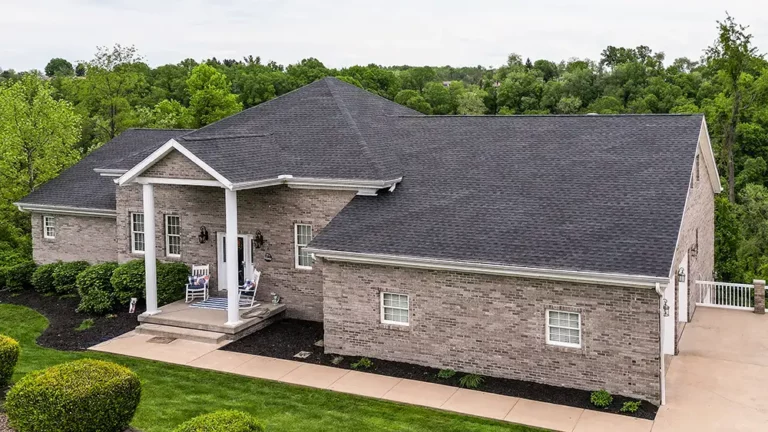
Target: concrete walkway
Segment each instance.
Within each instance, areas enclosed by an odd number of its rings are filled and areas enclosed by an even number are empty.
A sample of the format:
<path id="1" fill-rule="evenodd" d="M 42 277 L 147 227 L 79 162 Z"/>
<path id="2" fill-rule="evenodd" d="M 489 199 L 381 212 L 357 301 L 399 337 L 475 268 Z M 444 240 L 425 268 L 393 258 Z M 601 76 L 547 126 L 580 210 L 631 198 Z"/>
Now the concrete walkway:
<path id="1" fill-rule="evenodd" d="M 482 392 L 442 385 L 279 359 L 218 350 L 224 343 L 218 345 L 182 340 L 174 340 L 168 343 L 148 342 L 154 337 L 130 332 L 122 336 L 92 347 L 91 350 L 142 358 L 299 385 L 451 411 L 463 414 L 494 419 L 560 431 L 575 432 L 596 432 L 611 431 L 634 432 L 650 432 L 654 422 L 646 420 Z"/>
<path id="2" fill-rule="evenodd" d="M 667 373 L 667 405 L 660 407 L 652 432 L 690 431 L 768 431 L 768 316 L 739 311 L 698 307 L 693 320 L 687 324 L 680 345 L 680 353 L 672 361 Z"/>

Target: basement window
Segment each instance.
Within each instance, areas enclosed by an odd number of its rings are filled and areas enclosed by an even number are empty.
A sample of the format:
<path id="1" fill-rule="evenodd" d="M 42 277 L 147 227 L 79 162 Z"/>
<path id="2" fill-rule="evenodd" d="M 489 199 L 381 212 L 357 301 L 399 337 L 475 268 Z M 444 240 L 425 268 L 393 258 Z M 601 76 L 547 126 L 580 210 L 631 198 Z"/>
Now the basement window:
<path id="1" fill-rule="evenodd" d="M 44 238 L 49 239 L 55 239 L 55 216 L 43 215 L 43 232 Z"/>
<path id="2" fill-rule="evenodd" d="M 405 325 L 409 325 L 409 295 L 381 292 L 381 322 L 385 324 Z"/>
<path id="3" fill-rule="evenodd" d="M 575 348 L 581 348 L 581 318 L 579 313 L 554 310 L 547 310 L 547 315 L 546 336 L 547 344 Z"/>

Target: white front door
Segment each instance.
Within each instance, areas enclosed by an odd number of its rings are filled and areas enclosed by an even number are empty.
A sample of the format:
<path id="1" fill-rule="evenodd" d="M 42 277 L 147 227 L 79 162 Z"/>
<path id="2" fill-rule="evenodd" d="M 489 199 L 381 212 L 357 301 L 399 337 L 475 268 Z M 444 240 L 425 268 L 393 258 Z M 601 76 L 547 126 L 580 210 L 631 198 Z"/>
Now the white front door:
<path id="1" fill-rule="evenodd" d="M 674 283 L 676 275 L 675 277 L 674 274 L 668 283 L 664 293 L 664 299 L 668 308 L 668 314 L 664 317 L 663 352 L 668 355 L 674 355 L 674 347 L 676 335 L 675 332 L 675 310 L 676 305 L 675 296 L 675 287 Z"/>
<path id="2" fill-rule="evenodd" d="M 238 235 L 238 261 L 238 270 L 239 278 L 238 285 L 242 285 L 244 279 L 251 279 L 253 271 L 253 263 L 251 247 L 252 240 L 252 236 L 248 235 Z M 218 290 L 223 291 L 227 291 L 226 261 L 229 257 L 226 257 L 226 236 L 225 232 L 217 232 L 217 258 Z"/>

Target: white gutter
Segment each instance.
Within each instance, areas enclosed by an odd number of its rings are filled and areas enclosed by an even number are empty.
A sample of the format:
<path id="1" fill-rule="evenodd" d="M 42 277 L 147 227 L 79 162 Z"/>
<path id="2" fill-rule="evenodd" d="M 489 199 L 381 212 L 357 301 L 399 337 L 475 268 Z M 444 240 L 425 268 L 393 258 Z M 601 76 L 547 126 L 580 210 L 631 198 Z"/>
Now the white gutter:
<path id="1" fill-rule="evenodd" d="M 116 211 L 114 210 L 89 208 L 82 208 L 63 206 L 58 206 L 34 204 L 17 203 L 13 203 L 21 212 L 31 212 L 46 213 L 66 215 L 99 217 L 116 217 Z"/>
<path id="2" fill-rule="evenodd" d="M 307 247 L 307 251 L 327 260 L 379 265 L 436 270 L 452 271 L 543 279 L 621 286 L 655 289 L 659 292 L 658 284 L 667 282 L 668 278 L 648 276 L 564 270 L 535 268 L 483 263 L 478 263 L 407 256 L 400 256 L 336 251 Z"/>

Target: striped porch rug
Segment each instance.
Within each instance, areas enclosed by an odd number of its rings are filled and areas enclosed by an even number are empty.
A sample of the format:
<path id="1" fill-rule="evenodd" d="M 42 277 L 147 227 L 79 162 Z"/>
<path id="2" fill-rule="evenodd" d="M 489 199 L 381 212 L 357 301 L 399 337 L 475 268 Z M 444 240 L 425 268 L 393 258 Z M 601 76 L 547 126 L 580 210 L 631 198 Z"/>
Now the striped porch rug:
<path id="1" fill-rule="evenodd" d="M 227 298 L 219 297 L 210 297 L 206 300 L 190 304 L 191 308 L 211 309 L 220 310 L 227 310 Z"/>

